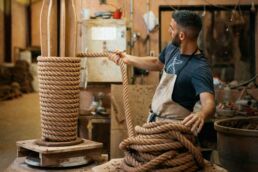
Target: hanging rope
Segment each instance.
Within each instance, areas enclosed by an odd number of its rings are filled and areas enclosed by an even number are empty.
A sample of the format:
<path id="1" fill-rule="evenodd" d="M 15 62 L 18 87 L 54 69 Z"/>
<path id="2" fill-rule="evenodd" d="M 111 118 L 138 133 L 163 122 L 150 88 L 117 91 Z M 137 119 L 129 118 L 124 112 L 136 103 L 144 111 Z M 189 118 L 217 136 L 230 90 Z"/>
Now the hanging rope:
<path id="1" fill-rule="evenodd" d="M 51 52 L 51 47 L 50 49 L 51 40 L 50 42 L 51 36 L 51 31 L 50 33 L 51 27 L 50 20 L 52 8 L 52 4 L 53 4 L 52 0 L 49 0 L 49 5 L 47 19 L 47 36 L 48 50 L 48 56 L 50 56 Z"/>
<path id="2" fill-rule="evenodd" d="M 126 66 L 121 59 L 120 61 L 119 59 L 118 63 L 121 69 L 123 82 L 123 98 L 125 113 L 127 128 L 129 137 L 133 137 L 134 135 L 134 129 L 132 120 L 131 115 L 131 110 L 129 105 L 128 92 L 128 82 Z M 77 57 L 105 57 L 109 56 L 110 53 L 81 53 L 77 54 Z"/>
<path id="3" fill-rule="evenodd" d="M 200 150 L 197 148 L 194 136 L 190 129 L 183 125 L 179 123 L 165 122 L 157 122 L 147 123 L 142 126 L 144 127 L 136 126 L 135 128 L 136 136 L 134 136 L 134 128 L 132 122 L 131 110 L 130 109 L 128 97 L 128 80 L 126 71 L 126 67 L 122 60 L 119 60 L 118 63 L 121 67 L 123 82 L 123 97 L 126 121 L 128 132 L 129 138 L 128 138 L 121 142 L 119 146 L 125 153 L 124 161 L 122 163 L 122 168 L 126 171 L 148 171 L 171 172 L 179 172 L 186 171 L 188 172 L 197 171 L 198 168 L 203 167 L 204 163 Z M 109 55 L 109 53 L 81 53 L 76 55 L 79 57 L 104 57 Z"/>

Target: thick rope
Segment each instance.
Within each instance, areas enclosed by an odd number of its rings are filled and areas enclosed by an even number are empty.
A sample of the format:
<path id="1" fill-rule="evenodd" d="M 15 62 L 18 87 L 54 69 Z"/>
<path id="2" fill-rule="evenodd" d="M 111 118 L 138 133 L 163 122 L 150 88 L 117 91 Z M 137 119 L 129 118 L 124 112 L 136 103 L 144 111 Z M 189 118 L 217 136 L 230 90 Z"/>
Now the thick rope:
<path id="1" fill-rule="evenodd" d="M 126 154 L 125 158 L 122 164 L 123 168 L 127 171 L 173 171 L 177 172 L 182 171 L 196 171 L 198 168 L 203 166 L 203 159 L 201 153 L 197 147 L 194 141 L 194 137 L 190 129 L 178 123 L 164 122 L 145 123 L 142 127 L 136 126 L 135 129 L 136 133 L 136 137 L 129 138 L 122 141 L 120 145 L 120 149 L 124 150 Z M 157 137 L 158 134 L 164 137 Z"/>
<path id="2" fill-rule="evenodd" d="M 130 110 L 128 95 L 129 95 L 128 90 L 128 81 L 126 65 L 124 64 L 122 60 L 119 60 L 118 63 L 121 69 L 123 82 L 123 98 L 125 113 L 127 128 L 129 137 L 133 137 L 134 135 L 134 128 L 131 116 L 131 108 Z M 77 54 L 77 57 L 105 57 L 109 56 L 110 53 L 81 53 Z"/>
<path id="3" fill-rule="evenodd" d="M 144 127 L 136 126 L 135 128 L 136 136 L 134 135 L 134 131 L 128 97 L 128 80 L 125 65 L 121 59 L 118 62 L 121 68 L 123 81 L 123 97 L 126 121 L 128 132 L 129 137 L 120 143 L 119 147 L 125 152 L 125 156 L 122 163 L 122 167 L 125 171 L 136 172 L 147 171 L 170 172 L 183 172 L 181 171 L 193 172 L 198 170 L 198 168 L 203 167 L 204 163 L 200 150 L 197 147 L 194 136 L 190 129 L 183 125 L 179 123 L 169 122 L 157 122 L 147 123 L 142 126 Z M 108 56 L 108 53 L 81 53 L 76 55 L 79 57 L 101 57 Z"/>
<path id="4" fill-rule="evenodd" d="M 77 139 L 77 122 L 79 111 L 79 102 L 80 62 L 80 58 L 56 57 L 39 57 L 38 60 L 39 85 L 40 105 L 41 120 L 42 136 L 42 140 L 50 142 L 69 142 L 73 141 Z"/>

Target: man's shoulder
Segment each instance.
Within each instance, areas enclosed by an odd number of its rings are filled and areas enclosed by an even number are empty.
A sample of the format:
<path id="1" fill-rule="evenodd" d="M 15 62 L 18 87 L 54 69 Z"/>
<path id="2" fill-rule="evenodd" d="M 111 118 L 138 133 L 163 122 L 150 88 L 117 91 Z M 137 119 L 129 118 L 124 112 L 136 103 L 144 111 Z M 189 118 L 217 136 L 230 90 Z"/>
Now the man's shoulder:
<path id="1" fill-rule="evenodd" d="M 192 61 L 196 66 L 197 67 L 205 67 L 203 66 L 208 67 L 209 67 L 209 64 L 207 58 L 202 54 L 199 54 L 195 55 L 195 56 Z"/>
<path id="2" fill-rule="evenodd" d="M 197 75 L 195 74 L 199 75 L 206 74 L 210 73 L 211 69 L 211 67 L 208 62 L 207 58 L 204 57 L 204 55 L 198 55 L 194 57 L 192 61 L 191 59 L 191 64 L 189 68 L 187 68 L 191 71 L 187 71 L 191 73 L 191 75 Z"/>
<path id="3" fill-rule="evenodd" d="M 166 46 L 165 50 L 166 48 L 166 52 L 170 52 L 176 50 L 178 50 L 178 46 L 177 48 L 174 44 L 170 43 Z"/>

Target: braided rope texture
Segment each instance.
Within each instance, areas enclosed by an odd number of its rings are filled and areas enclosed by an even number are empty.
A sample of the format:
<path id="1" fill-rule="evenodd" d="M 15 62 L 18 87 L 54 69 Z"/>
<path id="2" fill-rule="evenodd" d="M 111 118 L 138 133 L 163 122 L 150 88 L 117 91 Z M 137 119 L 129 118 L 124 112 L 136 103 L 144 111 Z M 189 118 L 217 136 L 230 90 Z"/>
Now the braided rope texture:
<path id="1" fill-rule="evenodd" d="M 120 143 L 119 147 L 124 151 L 125 155 L 122 165 L 122 169 L 129 172 L 142 172 L 146 171 L 169 172 L 184 172 L 182 171 L 192 172 L 196 171 L 204 166 L 204 161 L 201 153 L 196 144 L 195 138 L 193 134 L 190 129 L 183 125 L 179 123 L 168 122 L 164 121 L 148 123 L 144 124 L 142 127 L 138 126 L 135 127 L 136 136 L 135 136 L 133 123 L 132 122 L 132 118 L 131 111 L 128 98 L 128 79 L 126 70 L 126 66 L 121 59 L 117 62 L 120 66 L 122 72 L 123 84 L 123 97 L 126 121 L 127 128 L 129 137 Z M 81 53 L 76 55 L 79 57 L 100 57 L 109 56 L 109 53 Z"/>
<path id="2" fill-rule="evenodd" d="M 148 171 L 171 172 L 184 172 L 182 171 L 192 172 L 197 171 L 199 168 L 204 166 L 204 162 L 200 150 L 197 148 L 195 138 L 190 129 L 181 124 L 172 122 L 157 122 L 145 123 L 142 127 L 138 126 L 135 127 L 136 135 L 135 137 L 130 137 L 121 142 L 119 146 L 125 153 L 125 157 L 121 167 L 126 171 L 133 171 L 137 172 Z"/>
<path id="3" fill-rule="evenodd" d="M 42 139 L 43 141 L 54 142 L 68 142 L 76 140 L 77 136 L 77 122 L 79 111 L 79 102 L 80 62 L 80 58 L 64 57 L 38 57 L 38 64 L 39 84 L 40 106 L 41 119 Z"/>
<path id="4" fill-rule="evenodd" d="M 125 112 L 126 122 L 128 133 L 129 137 L 133 137 L 134 135 L 134 128 L 131 115 L 131 110 L 130 108 L 128 94 L 129 96 L 128 89 L 128 83 L 127 71 L 126 64 L 124 64 L 122 60 L 119 60 L 118 63 L 121 69 L 123 82 L 123 100 Z M 81 53 L 77 54 L 77 57 L 108 57 L 111 53 L 106 52 L 102 53 L 88 52 L 84 53 Z"/>

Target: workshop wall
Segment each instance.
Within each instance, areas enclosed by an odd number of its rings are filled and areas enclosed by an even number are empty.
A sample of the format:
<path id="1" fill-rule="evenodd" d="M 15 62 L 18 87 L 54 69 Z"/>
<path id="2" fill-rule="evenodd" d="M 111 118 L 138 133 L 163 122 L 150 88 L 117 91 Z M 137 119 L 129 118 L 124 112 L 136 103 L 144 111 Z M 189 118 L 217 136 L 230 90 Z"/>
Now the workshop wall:
<path id="1" fill-rule="evenodd" d="M 31 44 L 32 46 L 36 46 L 40 47 L 40 19 L 39 21 L 40 17 L 40 13 L 43 1 L 36 1 L 32 3 L 31 8 L 31 23 L 32 21 L 31 26 Z"/>
<path id="2" fill-rule="evenodd" d="M 141 0 L 141 4 L 136 1 L 134 3 L 134 8 L 133 27 L 133 31 L 140 33 L 141 37 L 145 38 L 147 34 L 147 30 L 142 16 L 147 10 L 147 5 L 149 1 L 150 7 L 150 11 L 151 9 L 158 18 L 158 9 L 160 5 L 170 5 L 175 6 L 182 5 L 187 6 L 216 4 L 217 5 L 235 5 L 239 0 L 219 0 L 221 1 L 211 0 L 207 1 L 201 0 L 177 0 L 173 1 L 165 0 L 161 0 L 157 1 L 153 0 Z M 126 17 L 128 24 L 130 24 L 129 17 L 130 19 L 130 0 L 125 0 L 125 2 L 122 0 L 107 0 L 107 4 L 100 4 L 99 1 L 83 0 L 76 0 L 77 11 L 78 13 L 78 18 L 80 18 L 80 12 L 81 8 L 89 8 L 92 15 L 97 11 L 101 11 L 110 10 L 114 12 L 115 8 L 108 4 L 112 4 L 118 8 L 122 8 L 124 13 L 123 17 Z M 153 32 L 155 33 L 150 33 L 150 51 L 154 51 L 154 54 L 157 55 L 159 54 L 158 45 L 158 32 Z M 149 54 L 151 52 L 146 52 L 146 46 L 144 42 L 137 42 L 133 51 L 133 54 L 137 55 L 142 56 Z M 253 2 L 257 5 L 258 4 L 258 0 L 251 0 L 247 1 L 240 1 L 239 4 L 242 5 L 246 4 L 249 5 Z"/>
<path id="3" fill-rule="evenodd" d="M 134 22 L 130 23 L 130 0 L 106 0 L 107 4 L 113 4 L 113 6 L 111 5 L 100 4 L 97 0 L 94 1 L 90 0 L 75 0 L 76 4 L 77 14 L 79 20 L 80 18 L 80 10 L 83 8 L 89 8 L 91 11 L 91 15 L 97 11 L 102 11 L 109 10 L 114 11 L 116 7 L 118 8 L 122 8 L 124 15 L 122 16 L 127 18 L 127 23 L 133 26 L 133 31 L 139 33 L 142 39 L 146 38 L 147 32 L 145 24 L 143 20 L 142 16 L 147 10 L 147 5 L 149 1 L 150 7 L 150 11 L 151 9 L 158 18 L 158 7 L 161 5 L 171 5 L 175 6 L 182 5 L 208 5 L 213 4 L 220 5 L 235 5 L 239 0 L 230 1 L 232 0 L 219 0 L 221 1 L 211 0 L 207 1 L 201 0 L 174 0 L 176 1 L 162 0 L 157 1 L 155 0 L 141 0 L 141 4 L 134 0 L 134 14 L 133 21 Z M 16 11 L 13 15 L 13 32 L 12 40 L 13 44 L 12 47 L 22 47 L 26 46 L 26 41 L 25 37 L 26 33 L 26 19 L 25 6 L 20 4 L 16 0 L 12 0 L 12 11 Z M 159 55 L 158 36 L 158 31 L 150 33 L 150 37 L 149 41 L 150 45 L 148 52 L 147 51 L 147 47 L 148 42 L 138 41 L 136 42 L 132 51 L 132 54 L 142 56 L 149 54 L 151 50 L 153 55 Z M 32 46 L 39 46 L 39 33 L 38 25 L 39 27 L 39 22 L 38 18 L 41 6 L 42 1 L 34 1 L 32 7 L 32 14 L 36 14 L 32 18 Z M 4 58 L 4 37 L 3 39 L 4 33 L 1 29 L 4 27 L 3 16 L 3 1 L 1 1 L 0 5 L 0 63 L 2 63 Z M 251 4 L 253 1 L 257 6 L 258 0 L 250 0 L 246 1 L 240 1 L 239 4 Z M 258 44 L 256 44 L 256 57 L 258 57 Z M 256 19 L 256 28 L 258 31 L 258 22 Z M 256 34 L 256 43 L 258 40 L 258 34 Z M 255 62 L 258 64 L 258 61 Z"/>
<path id="4" fill-rule="evenodd" d="M 26 8 L 26 6 L 14 0 L 12 0 L 11 11 L 12 16 L 11 14 L 12 27 L 11 25 L 12 32 L 12 36 L 11 40 L 12 44 L 11 46 L 12 56 L 12 60 L 10 61 L 14 62 L 15 61 L 17 57 L 16 52 L 17 48 L 26 48 L 27 38 L 26 39 L 28 32 L 27 27 L 26 27 L 28 22 Z"/>
<path id="5" fill-rule="evenodd" d="M 82 0 L 76 0 L 76 4 L 78 19 L 82 18 L 81 17 L 80 12 L 82 8 L 89 8 L 91 15 L 98 11 L 113 11 L 117 8 L 121 8 L 123 11 L 123 17 L 126 18 L 127 26 L 132 26 L 132 31 L 140 35 L 140 39 L 136 41 L 132 50 L 131 54 L 139 56 L 144 56 L 152 54 L 152 55 L 157 56 L 159 55 L 159 31 L 149 32 L 149 40 L 146 40 L 148 32 L 142 16 L 148 9 L 148 3 L 149 5 L 149 9 L 153 11 L 158 19 L 159 6 L 164 5 L 181 6 L 179 5 L 188 6 L 192 6 L 197 5 L 195 6 L 212 5 L 231 5 L 235 6 L 238 2 L 238 0 L 230 1 L 232 0 L 223 0 L 219 1 L 213 0 L 206 1 L 202 0 L 177 0 L 173 1 L 165 0 L 161 0 L 157 1 L 153 0 L 141 0 L 141 4 L 134 0 L 134 14 L 132 22 L 130 20 L 130 0 L 107 0 L 106 4 L 102 4 L 98 1 L 85 0 L 81 1 Z M 143 84 L 154 84 L 158 82 L 158 74 L 155 72 L 150 72 L 148 76 L 143 78 L 144 79 Z M 246 1 L 239 1 L 239 5 L 250 5 L 253 1 L 256 6 L 258 4 L 258 0 L 250 0 Z M 161 26 L 164 34 L 168 30 L 167 26 Z M 258 58 L 258 45 L 257 43 L 255 48 L 256 52 L 256 58 Z M 258 73 L 258 60 L 256 60 L 256 73 Z M 256 32 L 258 32 L 258 20 L 256 20 Z M 258 34 L 256 34 L 255 42 L 258 42 Z M 139 80 L 135 82 L 140 84 L 140 78 L 136 78 Z M 256 15 L 258 16 L 257 8 L 256 10 Z M 78 47 L 80 47 L 80 43 L 78 43 Z M 169 36 L 169 34 L 166 35 Z"/>
<path id="6" fill-rule="evenodd" d="M 28 5 L 16 0 L 11 0 L 11 43 L 12 43 L 11 48 L 12 53 L 11 54 L 11 62 L 15 62 L 17 60 L 18 56 L 19 49 L 30 48 L 27 46 L 40 47 L 40 32 L 39 28 L 40 20 L 39 21 L 42 2 L 44 1 L 40 0 L 32 2 L 31 7 L 31 24 L 28 23 Z M 57 8 L 56 1 L 54 1 L 51 22 L 51 28 L 52 38 L 51 36 L 52 43 L 52 47 L 51 51 L 53 55 L 57 55 L 57 25 L 56 21 L 57 17 Z M 5 16 L 4 7 L 4 1 L 2 0 L 0 3 L 0 65 L 4 62 L 5 57 L 4 46 L 5 42 L 4 41 L 4 14 Z M 28 39 L 29 35 L 27 34 L 31 34 L 31 40 Z M 29 33 L 29 25 L 30 27 L 31 33 Z M 29 46 L 30 40 L 31 42 Z"/>
<path id="7" fill-rule="evenodd" d="M 256 27 L 255 34 L 256 32 L 255 37 L 255 48 L 256 54 L 255 52 L 256 61 L 255 59 L 256 65 L 256 73 L 258 73 L 258 59 L 257 61 L 258 57 L 258 33 L 257 35 L 258 31 L 258 13 L 256 9 L 256 20 L 255 29 Z M 258 78 L 256 78 L 256 82 L 258 82 Z"/>
<path id="8" fill-rule="evenodd" d="M 0 1 L 0 64 L 3 63 L 4 59 L 4 2 L 2 1 Z"/>

